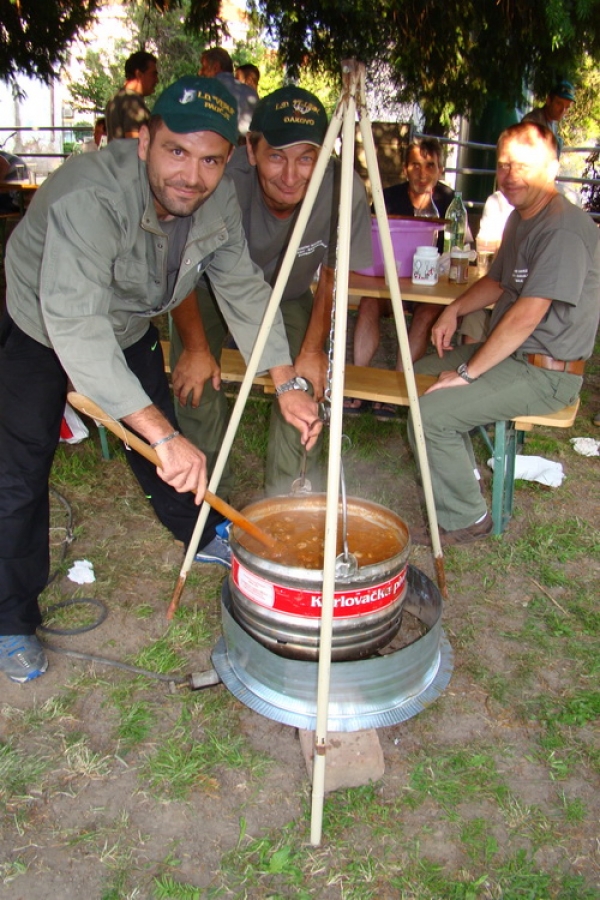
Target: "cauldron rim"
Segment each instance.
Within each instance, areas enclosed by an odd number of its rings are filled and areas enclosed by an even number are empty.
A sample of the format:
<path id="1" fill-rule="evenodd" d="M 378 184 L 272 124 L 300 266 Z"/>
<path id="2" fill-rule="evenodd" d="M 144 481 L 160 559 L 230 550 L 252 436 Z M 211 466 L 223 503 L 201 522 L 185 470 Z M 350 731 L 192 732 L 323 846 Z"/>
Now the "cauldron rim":
<path id="1" fill-rule="evenodd" d="M 386 519 L 392 520 L 402 535 L 404 543 L 399 552 L 379 562 L 359 567 L 358 572 L 350 577 L 336 576 L 335 584 L 342 586 L 360 585 L 382 576 L 387 572 L 406 565 L 410 556 L 411 544 L 408 527 L 400 516 L 381 504 L 361 498 L 350 496 L 347 501 L 349 511 L 358 506 Z M 257 559 L 268 567 L 270 575 L 303 580 L 309 585 L 322 585 L 324 569 L 310 569 L 298 566 L 290 566 L 265 557 L 259 556 L 246 548 L 240 541 L 238 536 L 245 533 L 236 525 L 231 528 L 230 541 L 233 555 L 244 565 L 253 565 Z M 291 509 L 311 505 L 324 510 L 327 497 L 324 493 L 281 495 L 260 499 L 247 505 L 241 512 L 252 521 L 254 511 L 286 502 Z"/>

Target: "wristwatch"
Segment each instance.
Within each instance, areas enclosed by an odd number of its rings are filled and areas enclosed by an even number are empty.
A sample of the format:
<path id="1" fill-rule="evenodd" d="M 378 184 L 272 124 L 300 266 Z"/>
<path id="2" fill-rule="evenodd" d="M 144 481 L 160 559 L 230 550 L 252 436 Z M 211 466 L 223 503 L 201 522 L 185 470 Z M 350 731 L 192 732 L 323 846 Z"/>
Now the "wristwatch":
<path id="1" fill-rule="evenodd" d="M 477 380 L 477 378 L 473 378 L 468 374 L 468 370 L 467 363 L 463 363 L 458 366 L 456 371 L 459 376 L 464 379 L 467 383 L 471 384 Z"/>
<path id="2" fill-rule="evenodd" d="M 277 396 L 289 391 L 295 390 L 299 390 L 307 392 L 309 391 L 309 384 L 303 377 L 295 376 L 295 377 L 282 384 L 277 387 L 275 392 Z"/>

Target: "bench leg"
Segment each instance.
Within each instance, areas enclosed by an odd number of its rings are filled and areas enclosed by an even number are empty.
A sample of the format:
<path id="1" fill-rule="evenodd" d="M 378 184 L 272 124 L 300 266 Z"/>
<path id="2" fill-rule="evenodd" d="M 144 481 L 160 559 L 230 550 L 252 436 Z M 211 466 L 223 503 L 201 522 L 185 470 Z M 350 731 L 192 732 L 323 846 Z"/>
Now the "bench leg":
<path id="1" fill-rule="evenodd" d="M 104 425 L 98 424 L 97 426 L 100 438 L 102 458 L 106 460 L 110 460 L 111 456 L 107 436 L 107 431 Z"/>
<path id="2" fill-rule="evenodd" d="M 492 488 L 492 504 L 493 534 L 502 534 L 512 516 L 514 495 L 514 478 L 517 443 L 517 433 L 512 422 L 501 421 L 495 423 L 494 452 L 494 470 Z"/>

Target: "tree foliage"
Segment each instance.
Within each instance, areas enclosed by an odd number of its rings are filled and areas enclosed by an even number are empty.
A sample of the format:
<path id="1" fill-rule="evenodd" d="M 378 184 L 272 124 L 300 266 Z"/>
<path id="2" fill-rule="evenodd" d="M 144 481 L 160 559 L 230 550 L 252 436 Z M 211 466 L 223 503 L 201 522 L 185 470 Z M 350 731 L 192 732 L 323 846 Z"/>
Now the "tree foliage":
<path id="1" fill-rule="evenodd" d="M 600 59 L 600 0 L 378 0 L 302 0 L 251 0 L 255 12 L 275 43 L 288 70 L 293 73 L 314 65 L 325 66 L 331 73 L 339 70 L 341 60 L 352 57 L 368 63 L 388 63 L 398 88 L 398 100 L 420 102 L 428 113 L 428 120 L 481 111 L 491 98 L 513 105 L 522 103 L 524 87 L 531 86 L 538 97 L 544 97 L 549 87 L 560 77 L 574 77 L 586 51 L 594 61 Z"/>
<path id="2" fill-rule="evenodd" d="M 70 45 L 77 35 L 92 24 L 102 0 L 4 0 L 0 0 L 0 79 L 12 81 L 19 72 L 48 82 L 54 77 L 55 71 L 64 61 Z"/>
<path id="3" fill-rule="evenodd" d="M 106 54 L 88 49 L 85 54 L 80 60 L 83 64 L 83 74 L 75 81 L 70 83 L 68 87 L 73 106 L 77 111 L 98 113 L 103 112 L 108 101 L 123 84 L 123 62 L 126 54 L 110 59 Z"/>
<path id="4" fill-rule="evenodd" d="M 339 83 L 341 60 L 354 57 L 374 67 L 381 66 L 391 73 L 401 102 L 420 102 L 429 126 L 447 122 L 455 114 L 478 114 L 491 98 L 521 107 L 525 88 L 532 88 L 541 101 L 554 81 L 564 76 L 576 82 L 578 70 L 585 71 L 586 60 L 595 66 L 600 58 L 600 0 L 376 0 L 248 0 L 259 27 L 264 27 L 274 46 L 278 46 L 279 60 L 292 78 L 310 72 L 328 75 Z M 8 79 L 20 72 L 49 80 L 75 36 L 89 26 L 101 0 L 0 0 L 0 78 Z M 220 17 L 220 0 L 130 0 L 134 11 L 142 7 L 144 20 L 139 29 L 141 45 L 150 31 L 168 81 L 195 65 L 202 45 L 220 42 L 228 26 Z"/>

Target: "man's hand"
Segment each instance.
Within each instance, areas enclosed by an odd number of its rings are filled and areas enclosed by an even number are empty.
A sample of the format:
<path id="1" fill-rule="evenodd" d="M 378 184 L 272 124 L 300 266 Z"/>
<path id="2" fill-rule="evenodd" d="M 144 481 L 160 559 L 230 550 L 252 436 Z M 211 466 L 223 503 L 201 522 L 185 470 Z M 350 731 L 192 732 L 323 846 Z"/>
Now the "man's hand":
<path id="1" fill-rule="evenodd" d="M 160 464 L 157 468 L 157 475 L 178 492 L 196 491 L 196 505 L 201 504 L 207 485 L 206 460 L 204 454 L 181 435 L 173 436 L 173 425 L 156 406 L 150 405 L 122 418 L 124 424 L 134 430 L 152 446 L 158 456 Z"/>
<path id="2" fill-rule="evenodd" d="M 431 339 L 437 351 L 439 357 L 443 358 L 444 353 L 453 349 L 451 340 L 457 329 L 458 323 L 458 317 L 454 308 L 450 305 L 444 309 L 435 323 L 432 328 Z"/>
<path id="3" fill-rule="evenodd" d="M 207 477 L 206 460 L 205 455 L 180 435 L 154 448 L 160 460 L 160 466 L 156 468 L 158 476 L 178 492 L 192 491 L 196 493 L 195 502 L 198 506 L 202 502 L 207 485 Z"/>
<path id="4" fill-rule="evenodd" d="M 461 376 L 457 374 L 456 370 L 443 371 L 438 377 L 438 380 L 429 388 L 425 392 L 426 395 L 440 389 L 454 387 L 467 387 L 470 385 Z"/>
<path id="5" fill-rule="evenodd" d="M 315 401 L 319 402 L 323 399 L 327 381 L 328 361 L 327 355 L 322 351 L 305 351 L 301 350 L 294 363 L 294 369 L 297 375 L 301 376 L 310 382 L 313 388 Z"/>
<path id="6" fill-rule="evenodd" d="M 318 415 L 318 403 L 307 393 L 300 390 L 291 390 L 281 394 L 278 398 L 282 414 L 285 420 L 300 432 L 302 444 L 309 450 L 313 447 L 322 429 L 323 424 Z"/>
<path id="7" fill-rule="evenodd" d="M 193 351 L 184 349 L 172 374 L 172 380 L 174 395 L 181 405 L 185 406 L 191 394 L 191 404 L 195 409 L 199 405 L 205 383 L 210 379 L 215 390 L 219 390 L 221 382 L 221 371 L 219 365 L 209 351 Z"/>

